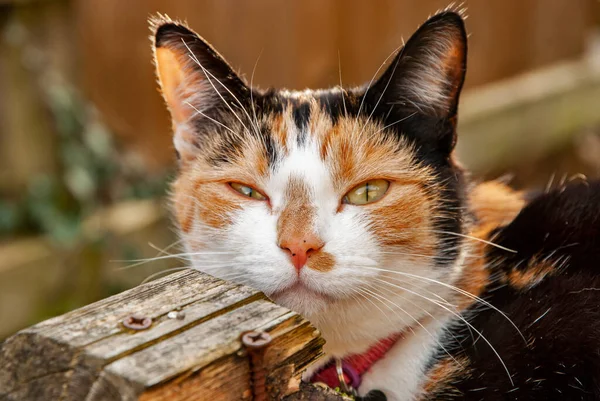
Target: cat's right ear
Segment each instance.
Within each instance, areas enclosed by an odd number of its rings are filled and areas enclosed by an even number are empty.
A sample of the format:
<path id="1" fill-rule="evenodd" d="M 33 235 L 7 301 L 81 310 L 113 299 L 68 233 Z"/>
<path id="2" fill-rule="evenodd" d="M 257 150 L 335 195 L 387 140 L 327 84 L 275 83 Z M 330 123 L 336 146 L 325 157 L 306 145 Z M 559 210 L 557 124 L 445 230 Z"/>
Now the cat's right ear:
<path id="1" fill-rule="evenodd" d="M 217 120 L 222 113 L 230 110 L 232 103 L 248 97 L 250 89 L 228 64 L 208 43 L 182 23 L 174 21 L 165 16 L 158 15 L 150 20 L 154 50 L 154 59 L 160 88 L 172 118 L 175 147 L 182 160 L 194 159 L 202 140 L 201 129 L 219 129 Z"/>

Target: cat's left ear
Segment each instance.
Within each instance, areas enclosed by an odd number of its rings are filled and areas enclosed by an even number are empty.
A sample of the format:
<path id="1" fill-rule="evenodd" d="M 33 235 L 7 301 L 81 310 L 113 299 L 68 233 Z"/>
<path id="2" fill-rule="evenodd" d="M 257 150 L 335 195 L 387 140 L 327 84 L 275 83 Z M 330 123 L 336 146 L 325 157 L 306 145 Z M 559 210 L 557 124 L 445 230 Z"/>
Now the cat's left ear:
<path id="1" fill-rule="evenodd" d="M 373 95 L 382 96 L 382 103 L 397 106 L 439 118 L 451 118 L 456 115 L 460 92 L 465 78 L 467 51 L 467 36 L 463 20 L 459 12 L 445 11 L 432 17 L 421 26 L 412 36 L 401 50 L 387 69 L 370 91 Z"/>

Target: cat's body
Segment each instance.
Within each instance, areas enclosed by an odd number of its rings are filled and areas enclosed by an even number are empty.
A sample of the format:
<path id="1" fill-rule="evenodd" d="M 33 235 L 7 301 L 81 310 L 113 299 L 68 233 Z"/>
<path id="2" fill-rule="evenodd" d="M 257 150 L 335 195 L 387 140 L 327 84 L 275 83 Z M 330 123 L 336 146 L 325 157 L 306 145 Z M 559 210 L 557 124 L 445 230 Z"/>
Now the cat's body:
<path id="1" fill-rule="evenodd" d="M 490 346 L 475 334 L 472 338 L 465 325 L 457 324 L 451 332 L 457 339 L 447 336 L 443 343 L 453 356 L 454 361 L 438 349 L 439 360 L 435 362 L 430 371 L 431 378 L 425 400 L 600 400 L 600 182 L 593 183 L 579 182 L 539 196 L 523 209 L 511 224 L 494 231 L 494 243 L 516 251 L 510 255 L 497 248 L 487 248 L 485 259 L 490 278 L 480 296 L 506 314 L 519 329 L 520 334 L 508 320 L 492 309 L 479 306 L 475 303 L 463 313 L 471 325 L 483 334 L 499 354 L 506 366 L 502 365 Z M 457 367 L 456 360 L 464 366 Z"/>
<path id="2" fill-rule="evenodd" d="M 394 338 L 393 345 L 362 373 L 358 394 L 365 397 L 371 390 L 381 390 L 389 400 L 522 399 L 592 399 L 598 390 L 599 343 L 597 322 L 585 326 L 568 308 L 580 310 L 599 321 L 600 292 L 585 289 L 596 287 L 594 257 L 598 257 L 599 218 L 593 206 L 600 195 L 599 185 L 584 184 L 540 197 L 520 212 L 526 201 L 499 183 L 472 185 L 453 157 L 458 100 L 466 66 L 466 36 L 461 15 L 448 10 L 433 17 L 416 32 L 379 79 L 362 88 L 350 90 L 260 92 L 246 85 L 210 46 L 183 25 L 163 18 L 155 22 L 156 59 L 159 78 L 173 121 L 181 172 L 173 187 L 173 201 L 179 228 L 193 266 L 210 274 L 254 286 L 279 303 L 303 314 L 319 329 L 326 340 L 325 351 L 330 357 L 346 360 L 349 356 L 364 353 L 385 339 Z M 567 307 L 555 304 L 570 294 L 574 298 Z M 577 224 L 571 232 L 559 224 Z M 584 338 L 572 339 L 573 330 Z"/>

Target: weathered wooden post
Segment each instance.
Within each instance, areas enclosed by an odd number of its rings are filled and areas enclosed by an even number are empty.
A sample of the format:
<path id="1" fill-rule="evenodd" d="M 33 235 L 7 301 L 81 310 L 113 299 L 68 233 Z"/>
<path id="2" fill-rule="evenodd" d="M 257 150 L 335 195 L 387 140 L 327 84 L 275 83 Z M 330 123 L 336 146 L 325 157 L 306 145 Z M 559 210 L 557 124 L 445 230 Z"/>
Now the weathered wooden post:
<path id="1" fill-rule="evenodd" d="M 28 328 L 7 339 L 0 347 L 0 400 L 128 401 L 133 400 L 277 400 L 291 394 L 290 399 L 332 400 L 341 398 L 332 392 L 305 385 L 298 391 L 301 373 L 306 366 L 321 356 L 323 341 L 318 332 L 302 317 L 267 300 L 261 293 L 246 287 L 222 281 L 195 271 L 189 271 L 172 275 L 138 287 Z"/>

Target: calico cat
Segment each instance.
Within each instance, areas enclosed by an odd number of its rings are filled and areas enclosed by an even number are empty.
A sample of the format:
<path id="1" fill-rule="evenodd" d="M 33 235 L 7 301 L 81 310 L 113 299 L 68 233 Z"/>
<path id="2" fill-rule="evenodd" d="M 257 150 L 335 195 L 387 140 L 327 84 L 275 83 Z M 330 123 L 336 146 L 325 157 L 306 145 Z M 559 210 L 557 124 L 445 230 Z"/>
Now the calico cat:
<path id="1" fill-rule="evenodd" d="M 467 37 L 461 12 L 446 9 L 427 20 L 400 50 L 380 77 L 362 88 L 294 91 L 278 90 L 263 91 L 250 87 L 209 44 L 183 24 L 161 16 L 152 21 L 156 68 L 161 88 L 172 118 L 179 173 L 172 187 L 173 210 L 193 268 L 260 289 L 272 300 L 304 315 L 321 331 L 329 360 L 307 372 L 306 381 L 321 381 L 370 400 L 600 400 L 600 198 L 600 184 L 580 182 L 530 198 L 497 182 L 474 183 L 454 158 L 458 102 L 466 71 Z"/>

